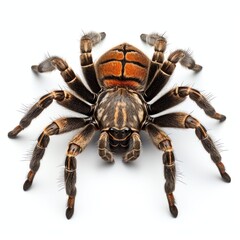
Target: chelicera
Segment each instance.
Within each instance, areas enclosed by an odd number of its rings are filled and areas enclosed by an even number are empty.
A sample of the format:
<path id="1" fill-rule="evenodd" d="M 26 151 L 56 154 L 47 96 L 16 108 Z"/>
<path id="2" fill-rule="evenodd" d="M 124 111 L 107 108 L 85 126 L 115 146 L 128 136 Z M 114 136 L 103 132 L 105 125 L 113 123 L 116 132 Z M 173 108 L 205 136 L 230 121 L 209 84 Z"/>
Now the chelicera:
<path id="1" fill-rule="evenodd" d="M 123 153 L 123 162 L 133 161 L 139 157 L 141 146 L 139 131 L 143 130 L 147 132 L 157 148 L 163 151 L 163 157 L 165 184 L 165 189 L 170 211 L 173 217 L 177 217 L 178 213 L 173 194 L 175 187 L 176 173 L 173 149 L 169 136 L 161 129 L 162 127 L 189 128 L 195 129 L 195 133 L 217 167 L 224 181 L 231 182 L 230 176 L 226 172 L 219 153 L 212 140 L 204 127 L 197 119 L 186 113 L 180 112 L 175 112 L 154 117 L 153 116 L 184 101 L 189 96 L 209 116 L 222 122 L 226 119 L 224 115 L 217 113 L 204 96 L 195 89 L 183 86 L 174 88 L 157 99 L 149 103 L 165 86 L 178 63 L 198 73 L 203 68 L 195 62 L 188 52 L 183 50 L 177 50 L 173 52 L 164 61 L 164 53 L 167 43 L 165 38 L 157 34 L 142 34 L 141 39 L 146 43 L 154 47 L 154 53 L 151 61 L 145 54 L 135 47 L 127 43 L 116 46 L 101 56 L 94 65 L 92 58 L 92 47 L 105 38 L 105 33 L 90 32 L 82 37 L 80 47 L 81 51 L 80 60 L 83 73 L 89 88 L 85 86 L 79 78 L 62 58 L 55 56 L 48 58 L 39 64 L 31 67 L 35 73 L 49 72 L 58 69 L 66 83 L 77 96 L 70 92 L 62 90 L 56 90 L 45 95 L 35 104 L 31 108 L 21 120 L 18 126 L 9 132 L 8 136 L 13 139 L 24 129 L 47 107 L 55 100 L 60 105 L 86 116 L 82 117 L 59 118 L 46 127 L 39 137 L 31 158 L 30 169 L 23 187 L 27 191 L 31 186 L 38 169 L 51 135 L 60 134 L 74 130 L 79 129 L 79 133 L 70 141 L 67 152 L 64 171 L 66 192 L 68 196 L 66 215 L 68 219 L 73 216 L 76 191 L 76 156 L 83 151 L 90 141 L 96 131 L 100 131 L 98 146 L 99 155 L 104 160 L 110 163 L 114 162 L 113 152 L 119 152 Z"/>

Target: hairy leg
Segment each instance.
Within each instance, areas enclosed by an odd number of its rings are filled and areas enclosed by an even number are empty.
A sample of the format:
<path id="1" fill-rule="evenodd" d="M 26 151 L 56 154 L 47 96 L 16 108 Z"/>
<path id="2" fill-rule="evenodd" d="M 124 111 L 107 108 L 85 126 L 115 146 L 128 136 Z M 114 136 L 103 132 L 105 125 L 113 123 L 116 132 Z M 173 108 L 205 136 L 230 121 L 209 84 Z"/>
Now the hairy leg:
<path id="1" fill-rule="evenodd" d="M 154 46 L 154 52 L 151 63 L 149 71 L 148 80 L 146 86 L 146 88 L 148 88 L 153 79 L 155 74 L 159 68 L 161 68 L 162 65 L 164 60 L 164 52 L 166 49 L 167 42 L 165 38 L 161 35 L 154 33 L 152 34 L 141 34 L 140 39 L 141 37 L 142 41 L 150 45 L 150 46 Z"/>
<path id="2" fill-rule="evenodd" d="M 148 106 L 148 111 L 150 115 L 153 114 L 159 113 L 174 106 L 175 106 L 185 100 L 188 95 L 193 101 L 195 101 L 198 106 L 202 109 L 203 109 L 206 114 L 212 118 L 219 120 L 220 120 L 220 122 L 224 121 L 226 118 L 224 115 L 217 113 L 210 103 L 209 102 L 200 92 L 195 89 L 188 87 L 178 87 L 171 90 L 164 95 L 156 101 Z"/>
<path id="3" fill-rule="evenodd" d="M 92 58 L 92 47 L 98 43 L 105 38 L 106 34 L 103 32 L 99 33 L 93 32 L 89 32 L 88 34 L 84 35 L 81 39 L 80 48 L 81 52 L 80 59 L 81 64 L 83 73 L 88 84 L 90 88 L 94 93 L 98 93 L 101 89 L 96 76 L 96 73 L 94 65 Z"/>
<path id="4" fill-rule="evenodd" d="M 92 107 L 86 103 L 76 97 L 70 93 L 66 91 L 58 90 L 60 91 L 54 91 L 41 97 L 39 101 L 31 107 L 31 108 L 21 120 L 18 126 L 16 126 L 13 130 L 8 133 L 8 137 L 10 138 L 14 138 L 24 129 L 30 125 L 31 121 L 39 115 L 46 108 L 56 99 L 57 103 L 71 110 L 90 116 L 92 111 Z"/>
<path id="5" fill-rule="evenodd" d="M 26 191 L 31 187 L 34 177 L 40 166 L 40 161 L 42 158 L 49 143 L 51 134 L 52 135 L 56 135 L 71 131 L 82 127 L 88 124 L 89 120 L 81 118 L 61 118 L 56 120 L 52 123 L 46 127 L 39 137 L 36 145 L 34 149 L 30 163 L 30 170 L 27 176 L 27 180 L 25 182 L 22 188 Z"/>
<path id="6" fill-rule="evenodd" d="M 48 58 L 42 62 L 38 65 L 34 65 L 32 66 L 32 70 L 36 73 L 41 73 L 53 71 L 53 70 L 58 69 L 60 72 L 64 80 L 71 89 L 75 92 L 82 98 L 90 103 L 95 103 L 96 99 L 96 95 L 89 91 L 82 82 L 81 80 L 68 65 L 66 61 L 59 57 L 55 56 Z"/>
<path id="7" fill-rule="evenodd" d="M 67 219 L 71 218 L 74 212 L 74 207 L 76 192 L 76 185 L 75 187 L 76 181 L 76 156 L 83 151 L 88 144 L 92 138 L 95 132 L 95 126 L 92 124 L 88 124 L 83 128 L 81 132 L 74 137 L 70 142 L 68 147 L 67 154 L 65 162 L 65 169 L 64 174 L 65 180 L 66 192 L 68 196 L 68 200 L 67 204 L 66 215 Z"/>
<path id="8" fill-rule="evenodd" d="M 149 77 L 144 94 L 144 99 L 147 101 L 151 101 L 161 90 L 166 84 L 170 78 L 174 71 L 177 63 L 180 62 L 181 65 L 196 72 L 200 72 L 202 68 L 200 65 L 196 64 L 194 60 L 191 56 L 189 52 L 180 49 L 175 51 L 169 55 L 168 60 L 163 62 L 164 56 L 163 54 L 166 48 L 166 40 L 164 37 L 157 34 L 151 34 L 147 35 L 142 33 L 141 38 L 142 40 L 150 45 L 154 46 L 155 50 L 149 72 Z"/>
<path id="9" fill-rule="evenodd" d="M 159 127 L 154 124 L 151 123 L 146 126 L 146 131 L 147 131 L 156 147 L 164 152 L 163 155 L 164 173 L 165 181 L 166 179 L 165 186 L 165 190 L 167 197 L 170 211 L 173 217 L 177 217 L 178 213 L 178 209 L 175 205 L 175 201 L 174 197 L 173 192 L 175 189 L 176 176 L 175 161 L 173 150 L 170 139 Z"/>
<path id="10" fill-rule="evenodd" d="M 153 119 L 153 123 L 157 124 L 158 126 L 165 127 L 186 128 L 191 128 L 195 129 L 195 132 L 198 138 L 201 142 L 206 151 L 209 153 L 211 158 L 216 165 L 222 177 L 225 182 L 230 182 L 231 180 L 230 176 L 226 173 L 224 165 L 221 160 L 221 156 L 209 135 L 204 127 L 198 120 L 187 114 L 179 112 L 180 113 L 172 113 L 161 116 Z"/>

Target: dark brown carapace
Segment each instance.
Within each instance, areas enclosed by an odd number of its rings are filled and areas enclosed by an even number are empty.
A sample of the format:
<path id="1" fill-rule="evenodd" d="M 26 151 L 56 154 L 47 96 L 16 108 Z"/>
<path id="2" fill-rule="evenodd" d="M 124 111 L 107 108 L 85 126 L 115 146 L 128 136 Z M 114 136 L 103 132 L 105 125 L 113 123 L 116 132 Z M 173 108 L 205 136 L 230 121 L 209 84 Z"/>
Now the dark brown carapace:
<path id="1" fill-rule="evenodd" d="M 163 151 L 164 176 L 166 181 L 165 190 L 172 216 L 177 217 L 178 213 L 173 194 L 175 188 L 176 174 L 174 153 L 170 138 L 161 128 L 165 127 L 184 128 L 192 128 L 217 167 L 224 181 L 230 182 L 231 178 L 226 172 L 219 153 L 212 140 L 203 126 L 199 121 L 190 115 L 182 112 L 175 112 L 167 114 L 161 114 L 165 110 L 179 104 L 189 96 L 209 116 L 222 122 L 226 119 L 224 115 L 217 113 L 204 96 L 195 89 L 183 86 L 176 87 L 155 100 L 151 101 L 165 86 L 178 63 L 196 72 L 200 71 L 202 67 L 197 65 L 189 53 L 183 50 L 177 50 L 173 52 L 164 61 L 164 52 L 166 48 L 166 40 L 163 36 L 156 34 L 142 34 L 141 38 L 145 43 L 154 46 L 154 54 L 151 60 L 142 52 L 130 44 L 124 43 L 113 48 L 100 57 L 94 65 L 92 58 L 92 47 L 106 37 L 104 33 L 90 32 L 82 37 L 80 46 L 81 52 L 80 59 L 83 73 L 89 87 L 88 89 L 63 59 L 55 56 L 49 58 L 38 65 L 31 66 L 35 73 L 49 72 L 58 69 L 66 83 L 78 97 L 69 91 L 57 90 L 45 95 L 35 104 L 30 109 L 15 128 L 7 134 L 10 138 L 14 138 L 24 129 L 47 107 L 55 100 L 58 104 L 87 117 L 77 117 L 59 118 L 46 127 L 39 137 L 31 158 L 29 173 L 23 187 L 27 191 L 31 186 L 34 178 L 40 166 L 40 161 L 50 140 L 50 136 L 79 129 L 79 133 L 71 140 L 68 146 L 64 172 L 66 192 L 68 196 L 66 215 L 68 219 L 73 216 L 76 191 L 76 156 L 84 150 L 96 131 L 101 131 L 98 146 L 99 155 L 102 159 L 110 163 L 114 162 L 113 153 L 118 152 L 123 153 L 123 161 L 126 163 L 134 160 L 139 157 L 141 146 L 140 131 L 143 130 L 147 132 L 157 148 Z M 155 114 L 161 115 L 154 117 Z"/>

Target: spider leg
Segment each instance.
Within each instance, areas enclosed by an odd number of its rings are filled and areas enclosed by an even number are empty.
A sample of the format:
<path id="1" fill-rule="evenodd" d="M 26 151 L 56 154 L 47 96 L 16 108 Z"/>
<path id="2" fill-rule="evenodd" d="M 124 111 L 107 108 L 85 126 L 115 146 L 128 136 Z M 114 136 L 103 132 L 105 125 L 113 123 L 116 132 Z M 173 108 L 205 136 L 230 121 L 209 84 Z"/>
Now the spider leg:
<path id="1" fill-rule="evenodd" d="M 175 190 L 176 174 L 175 164 L 175 160 L 172 147 L 170 138 L 156 125 L 151 123 L 149 123 L 146 127 L 146 131 L 147 131 L 156 147 L 164 152 L 163 155 L 164 173 L 165 181 L 166 179 L 165 186 L 165 190 L 167 197 L 170 211 L 173 217 L 177 217 L 178 213 L 178 210 L 176 206 L 175 207 L 175 202 L 173 192 Z"/>
<path id="2" fill-rule="evenodd" d="M 199 65 L 195 64 L 195 62 L 191 56 L 187 51 L 181 50 L 176 50 L 171 54 L 169 55 L 168 60 L 164 62 L 161 68 L 156 73 L 152 81 L 149 86 L 145 91 L 144 96 L 145 100 L 148 101 L 152 100 L 162 89 L 166 84 L 170 78 L 174 71 L 177 63 L 179 62 L 184 66 L 196 72 L 198 72 L 203 68 Z"/>
<path id="3" fill-rule="evenodd" d="M 206 114 L 212 118 L 219 120 L 222 122 L 227 118 L 224 115 L 217 113 L 210 103 L 208 101 L 200 92 L 195 89 L 188 87 L 178 87 L 171 90 L 164 95 L 156 101 L 148 106 L 148 111 L 150 115 L 158 113 L 177 105 L 178 104 L 185 100 L 188 95 L 193 101 L 195 101 L 198 106 L 203 109 Z"/>
<path id="4" fill-rule="evenodd" d="M 90 123 L 83 128 L 80 133 L 75 136 L 70 142 L 68 147 L 66 160 L 65 161 L 65 169 L 64 174 L 65 180 L 66 192 L 68 196 L 68 200 L 67 204 L 66 215 L 67 219 L 71 218 L 74 212 L 74 207 L 76 192 L 76 186 L 75 188 L 76 180 L 76 156 L 83 151 L 92 138 L 95 132 L 95 127 L 94 125 Z"/>
<path id="5" fill-rule="evenodd" d="M 138 158 L 140 154 L 141 145 L 141 141 L 139 133 L 135 132 L 133 132 L 131 136 L 131 148 L 128 152 L 127 151 L 123 157 L 123 161 L 126 163 L 127 163 L 134 160 Z"/>
<path id="6" fill-rule="evenodd" d="M 109 143 L 109 136 L 107 132 L 103 131 L 100 136 L 98 144 L 98 148 L 100 157 L 104 160 L 110 163 L 113 163 L 114 161 L 113 155 L 111 151 L 110 152 Z"/>
<path id="7" fill-rule="evenodd" d="M 165 38 L 158 34 L 154 33 L 152 34 L 141 34 L 140 38 L 141 38 L 142 41 L 152 46 L 154 46 L 154 52 L 150 66 L 148 78 L 148 80 L 145 88 L 148 88 L 157 70 L 161 67 L 164 60 L 164 52 L 166 49 L 167 42 Z"/>
<path id="8" fill-rule="evenodd" d="M 188 52 L 180 49 L 175 51 L 169 55 L 168 60 L 163 62 L 163 54 L 165 50 L 166 46 L 166 42 L 165 38 L 156 34 L 149 34 L 151 35 L 142 34 L 141 39 L 149 44 L 154 46 L 155 50 L 152 61 L 154 62 L 151 64 L 149 72 L 150 73 L 150 77 L 146 86 L 146 89 L 143 96 L 146 101 L 151 101 L 161 90 L 166 84 L 170 78 L 173 73 L 177 63 L 180 62 L 181 65 L 198 73 L 202 68 L 200 65 L 196 64 L 194 60 Z M 153 66 L 155 64 L 159 62 L 159 67 Z"/>
<path id="9" fill-rule="evenodd" d="M 83 73 L 86 80 L 90 88 L 94 93 L 98 93 L 101 89 L 97 79 L 96 72 L 92 58 L 92 47 L 98 43 L 105 38 L 106 34 L 103 32 L 99 33 L 93 32 L 89 32 L 88 34 L 84 35 L 81 39 L 80 48 L 81 52 L 80 59 L 81 64 Z"/>
<path id="10" fill-rule="evenodd" d="M 196 119 L 192 117 L 192 116 L 185 113 L 178 112 L 176 113 L 172 113 L 157 117 L 153 119 L 153 123 L 157 124 L 158 126 L 165 127 L 186 128 L 191 128 L 195 129 L 195 132 L 197 136 L 201 142 L 206 151 L 209 153 L 211 158 L 216 165 L 220 173 L 220 174 L 225 182 L 230 182 L 231 180 L 230 176 L 226 173 L 224 165 L 221 160 L 221 156 L 219 152 L 207 132 L 203 125 Z"/>
<path id="11" fill-rule="evenodd" d="M 42 158 L 49 143 L 51 134 L 52 135 L 56 135 L 71 131 L 82 127 L 88 124 L 89 120 L 82 118 L 61 118 L 56 120 L 52 123 L 46 127 L 39 137 L 36 145 L 34 149 L 30 163 L 30 170 L 27 176 L 27 180 L 25 182 L 22 188 L 26 191 L 31 187 L 34 177 L 40 166 L 40 161 Z"/>
<path id="12" fill-rule="evenodd" d="M 31 121 L 35 118 L 56 99 L 57 103 L 71 110 L 90 116 L 92 111 L 92 107 L 86 103 L 76 97 L 70 93 L 66 91 L 58 90 L 60 91 L 54 91 L 41 97 L 39 101 L 31 107 L 29 111 L 26 114 L 21 120 L 18 126 L 16 126 L 13 130 L 8 133 L 8 137 L 10 138 L 14 138 L 24 129 L 28 126 L 30 125 Z"/>
<path id="13" fill-rule="evenodd" d="M 60 58 L 61 57 L 54 56 L 49 58 L 48 58 L 42 62 L 38 65 L 34 65 L 32 66 L 32 70 L 36 73 L 41 73 L 53 71 L 53 70 L 58 69 L 60 72 L 64 80 L 70 88 L 82 98 L 90 103 L 95 103 L 96 99 L 96 95 L 87 89 L 85 85 L 84 85 L 79 77 L 75 75 L 74 71 L 68 66 L 67 62 Z"/>

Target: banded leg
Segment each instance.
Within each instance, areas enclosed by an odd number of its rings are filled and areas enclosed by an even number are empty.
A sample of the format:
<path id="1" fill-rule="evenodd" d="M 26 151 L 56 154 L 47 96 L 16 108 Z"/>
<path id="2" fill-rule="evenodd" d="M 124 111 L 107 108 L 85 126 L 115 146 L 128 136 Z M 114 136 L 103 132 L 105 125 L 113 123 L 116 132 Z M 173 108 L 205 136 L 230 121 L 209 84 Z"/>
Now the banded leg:
<path id="1" fill-rule="evenodd" d="M 101 89 L 98 82 L 96 75 L 96 73 L 92 58 L 92 47 L 98 43 L 105 38 L 106 34 L 103 32 L 99 33 L 93 32 L 89 32 L 88 34 L 84 35 L 81 39 L 80 48 L 81 52 L 80 59 L 81 64 L 83 73 L 86 80 L 90 88 L 94 93 L 98 93 Z"/>
<path id="2" fill-rule="evenodd" d="M 53 70 L 58 69 L 60 72 L 64 80 L 70 88 L 82 98 L 88 102 L 91 103 L 95 103 L 96 99 L 96 95 L 89 91 L 78 76 L 76 76 L 73 70 L 68 66 L 67 62 L 60 58 L 56 56 L 55 56 L 48 58 L 42 62 L 38 65 L 34 65 L 32 66 L 32 70 L 36 73 L 41 73 L 53 71 Z"/>
<path id="3" fill-rule="evenodd" d="M 153 119 L 153 123 L 157 124 L 158 126 L 165 127 L 186 128 L 194 128 L 196 134 L 198 138 L 201 142 L 206 151 L 209 153 L 212 160 L 216 165 L 220 173 L 220 174 L 225 182 L 230 182 L 231 180 L 230 176 L 226 173 L 224 165 L 221 160 L 221 156 L 209 135 L 208 135 L 206 130 L 201 124 L 198 120 L 187 114 L 178 112 L 180 113 L 172 113 L 161 116 Z"/>
<path id="4" fill-rule="evenodd" d="M 141 37 L 142 41 L 152 46 L 154 46 L 154 52 L 151 63 L 149 71 L 148 80 L 146 85 L 146 89 L 147 88 L 153 79 L 154 76 L 158 69 L 161 68 L 162 64 L 164 60 L 164 53 L 166 49 L 167 42 L 165 38 L 162 36 L 155 33 L 151 34 L 141 34 L 140 39 Z"/>
<path id="5" fill-rule="evenodd" d="M 161 66 L 164 60 L 164 54 L 163 54 L 166 49 L 167 42 L 165 38 L 158 34 L 154 33 L 152 34 L 141 34 L 140 38 L 141 38 L 142 41 L 150 45 L 150 46 L 154 46 L 154 51 L 155 51 L 152 58 L 152 61 L 155 62 L 159 63 L 160 67 Z"/>
<path id="6" fill-rule="evenodd" d="M 165 186 L 165 190 L 167 197 L 170 211 L 173 217 L 177 217 L 178 213 L 178 209 L 175 205 L 175 201 L 174 197 L 173 192 L 175 189 L 176 176 L 175 161 L 173 150 L 170 139 L 159 127 L 151 123 L 146 126 L 146 129 L 156 147 L 164 152 L 163 155 L 164 172 L 164 176 L 166 181 Z"/>
<path id="7" fill-rule="evenodd" d="M 65 180 L 66 192 L 68 196 L 66 215 L 67 219 L 71 218 L 74 212 L 74 207 L 76 192 L 76 186 L 75 188 L 76 180 L 76 156 L 83 151 L 92 138 L 94 134 L 95 130 L 95 128 L 93 124 L 88 124 L 88 125 L 84 127 L 82 131 L 74 137 L 72 141 L 69 144 L 69 145 L 65 162 L 65 167 L 64 176 Z"/>
<path id="8" fill-rule="evenodd" d="M 177 63 L 180 62 L 181 65 L 196 72 L 198 72 L 203 68 L 199 65 L 195 64 L 194 60 L 188 52 L 183 50 L 177 50 L 175 51 L 169 55 L 168 60 L 164 62 L 161 68 L 156 73 L 151 83 L 144 93 L 144 97 L 146 101 L 149 101 L 153 99 L 161 90 L 166 84 L 170 78 L 175 69 Z"/>
<path id="9" fill-rule="evenodd" d="M 123 157 L 123 161 L 126 163 L 127 163 L 134 160 L 138 158 L 140 154 L 141 145 L 141 141 L 139 133 L 135 132 L 133 132 L 131 136 L 131 140 L 130 138 L 131 144 L 131 149 L 127 152 L 126 153 Z"/>
<path id="10" fill-rule="evenodd" d="M 109 137 L 108 133 L 104 131 L 104 132 L 101 133 L 98 144 L 99 156 L 104 160 L 110 163 L 113 163 L 114 161 L 113 155 L 111 151 L 110 152 L 109 141 Z"/>
<path id="11" fill-rule="evenodd" d="M 175 106 L 185 100 L 188 95 L 193 101 L 195 101 L 198 106 L 202 109 L 203 109 L 206 114 L 212 118 L 219 120 L 221 122 L 223 122 L 226 118 L 224 115 L 217 113 L 210 103 L 208 101 L 200 92 L 195 89 L 188 87 L 178 87 L 171 90 L 152 104 L 148 105 L 148 111 L 150 115 L 153 114 L 159 113 L 174 106 Z"/>
<path id="12" fill-rule="evenodd" d="M 8 133 L 8 137 L 10 138 L 14 138 L 24 129 L 30 125 L 31 121 L 35 118 L 56 99 L 57 103 L 71 110 L 90 116 L 92 111 L 92 107 L 86 103 L 76 97 L 70 93 L 66 91 L 58 90 L 60 91 L 54 91 L 41 97 L 39 101 L 31 107 L 31 108 L 27 113 L 21 120 L 18 126 L 16 126 L 13 130 Z"/>
<path id="13" fill-rule="evenodd" d="M 30 170 L 27 176 L 27 180 L 25 182 L 22 188 L 26 191 L 31 187 L 34 177 L 40 166 L 40 161 L 42 158 L 49 143 L 51 134 L 52 135 L 56 135 L 71 131 L 82 127 L 88 124 L 89 120 L 81 118 L 61 118 L 57 120 L 56 120 L 52 123 L 46 127 L 39 137 L 36 145 L 34 149 L 30 163 Z"/>

